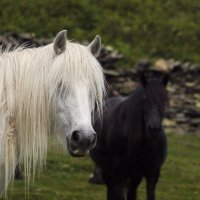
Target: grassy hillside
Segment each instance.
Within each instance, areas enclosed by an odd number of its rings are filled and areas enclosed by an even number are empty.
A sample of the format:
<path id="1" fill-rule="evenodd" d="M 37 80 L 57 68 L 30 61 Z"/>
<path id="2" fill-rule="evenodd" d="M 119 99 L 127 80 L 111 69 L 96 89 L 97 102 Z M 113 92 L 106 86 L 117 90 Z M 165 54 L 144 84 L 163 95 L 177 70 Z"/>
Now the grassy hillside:
<path id="1" fill-rule="evenodd" d="M 92 169 L 92 164 L 88 157 L 79 159 L 71 158 L 64 154 L 55 154 L 52 150 L 48 157 L 47 167 L 44 171 L 36 180 L 34 185 L 31 185 L 30 189 L 29 200 L 82 200 L 101 200 L 105 199 L 105 187 L 103 186 L 90 185 L 87 181 Z M 188 135 L 183 136 L 179 135 L 169 135 L 169 153 L 168 158 L 163 168 L 157 190 L 157 199 L 168 200 L 200 200 L 200 138 Z M 24 199 L 24 181 L 15 181 L 14 186 L 11 186 L 9 192 L 9 199 L 20 200 Z M 139 200 L 145 200 L 145 184 L 143 183 L 139 189 Z"/>
<path id="2" fill-rule="evenodd" d="M 0 34 L 11 31 L 24 32 L 35 32 L 37 37 L 52 37 L 57 32 L 62 29 L 69 29 L 69 38 L 78 40 L 91 39 L 97 34 L 101 35 L 104 43 L 113 45 L 121 51 L 125 56 L 122 65 L 131 66 L 139 59 L 144 57 L 152 59 L 163 57 L 168 58 L 173 57 L 177 59 L 193 61 L 194 62 L 200 62 L 200 11 L 200 0 L 148 0 L 144 1 L 138 0 L 100 0 L 86 0 L 82 1 L 74 0 L 10 0 L 0 0 Z"/>

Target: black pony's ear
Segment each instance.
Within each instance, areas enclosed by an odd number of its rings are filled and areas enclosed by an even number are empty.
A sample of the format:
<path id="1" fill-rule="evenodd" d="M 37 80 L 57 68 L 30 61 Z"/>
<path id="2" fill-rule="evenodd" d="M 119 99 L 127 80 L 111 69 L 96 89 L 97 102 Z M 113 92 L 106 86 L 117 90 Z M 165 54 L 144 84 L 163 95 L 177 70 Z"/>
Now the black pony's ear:
<path id="1" fill-rule="evenodd" d="M 148 81 L 145 73 L 143 72 L 141 72 L 140 76 L 140 80 L 141 84 L 145 87 L 146 86 Z"/>
<path id="2" fill-rule="evenodd" d="M 165 73 L 162 79 L 162 82 L 164 86 L 167 86 L 168 83 L 170 78 L 170 75 L 167 73 L 166 75 Z"/>

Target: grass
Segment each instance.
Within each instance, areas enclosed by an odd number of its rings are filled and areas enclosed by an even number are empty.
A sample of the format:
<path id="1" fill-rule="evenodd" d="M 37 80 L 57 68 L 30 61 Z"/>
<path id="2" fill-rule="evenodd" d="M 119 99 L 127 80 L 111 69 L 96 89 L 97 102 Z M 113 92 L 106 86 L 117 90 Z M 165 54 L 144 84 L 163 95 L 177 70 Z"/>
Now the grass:
<path id="1" fill-rule="evenodd" d="M 85 1 L 72 0 L 0 0 L 0 6 L 1 10 L 0 15 L 0 34 L 12 31 L 19 32 L 31 32 L 35 33 L 37 37 L 53 37 L 59 30 L 68 29 L 70 39 L 75 39 L 79 41 L 91 39 L 97 34 L 101 34 L 103 43 L 112 45 L 118 49 L 124 54 L 124 58 L 120 64 L 124 66 L 130 67 L 140 59 L 144 57 L 153 60 L 160 58 L 173 58 L 185 61 L 200 62 L 200 28 L 199 24 L 200 14 L 200 0 L 148 0 L 144 1 L 138 0 L 100 0 L 83 0 Z"/>
<path id="2" fill-rule="evenodd" d="M 87 182 L 93 166 L 89 158 L 84 158 L 78 159 L 67 156 L 63 153 L 58 154 L 51 150 L 49 154 L 46 168 L 40 176 L 36 178 L 35 183 L 30 185 L 29 200 L 83 200 L 100 200 L 105 199 L 105 194 L 106 190 L 104 186 L 91 185 Z M 160 180 L 157 189 L 157 199 L 164 200 L 200 200 L 200 137 L 188 135 L 178 135 L 170 134 L 168 138 L 169 143 L 168 156 L 167 160 L 163 167 Z M 24 186 L 24 181 L 16 180 L 9 190 L 9 199 L 20 200 L 25 199 Z M 139 200 L 145 200 L 145 185 L 143 181 L 140 187 L 138 193 Z"/>

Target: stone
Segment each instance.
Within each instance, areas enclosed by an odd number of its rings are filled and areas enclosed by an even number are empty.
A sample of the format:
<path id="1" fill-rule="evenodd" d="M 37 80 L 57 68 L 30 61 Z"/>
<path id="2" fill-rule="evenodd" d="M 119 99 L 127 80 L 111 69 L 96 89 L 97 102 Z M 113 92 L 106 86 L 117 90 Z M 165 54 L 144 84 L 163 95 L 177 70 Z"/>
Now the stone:
<path id="1" fill-rule="evenodd" d="M 154 69 L 165 72 L 169 72 L 170 68 L 169 69 L 169 65 L 167 61 L 163 59 L 161 59 L 157 60 L 154 64 Z"/>

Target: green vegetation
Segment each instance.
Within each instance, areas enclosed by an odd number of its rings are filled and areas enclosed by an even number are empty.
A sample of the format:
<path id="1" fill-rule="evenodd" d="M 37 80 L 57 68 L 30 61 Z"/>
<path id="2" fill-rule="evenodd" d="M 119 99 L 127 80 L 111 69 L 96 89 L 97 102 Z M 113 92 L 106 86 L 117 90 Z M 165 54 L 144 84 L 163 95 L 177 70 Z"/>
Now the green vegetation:
<path id="1" fill-rule="evenodd" d="M 144 1 L 138 0 L 85 0 L 81 1 L 75 0 L 12 0 L 0 0 L 0 6 L 1 10 L 0 15 L 0 34 L 11 31 L 22 32 L 35 32 L 37 37 L 53 37 L 60 29 L 69 29 L 69 39 L 74 38 L 79 41 L 87 39 L 92 39 L 97 33 L 102 36 L 103 43 L 112 45 L 121 51 L 125 56 L 121 64 L 131 67 L 139 59 L 145 57 L 153 60 L 160 57 L 171 58 L 171 57 L 185 61 L 200 62 L 200 11 L 200 0 L 148 0 Z"/>
<path id="2" fill-rule="evenodd" d="M 48 157 L 47 166 L 43 173 L 36 179 L 34 185 L 30 186 L 29 200 L 81 200 L 101 200 L 105 199 L 105 193 L 106 191 L 104 186 L 90 185 L 87 181 L 92 169 L 92 164 L 89 158 L 71 158 L 63 153 L 59 154 L 52 151 L 51 152 Z M 169 154 L 166 162 L 163 168 L 157 190 L 157 199 L 168 200 L 199 200 L 200 198 L 200 138 L 196 136 L 184 135 L 175 135 L 169 134 Z M 14 186 L 10 186 L 9 195 L 9 199 L 20 200 L 25 199 L 24 192 L 24 182 L 19 180 L 14 182 Z M 143 183 L 139 189 L 139 200 L 145 200 L 145 184 Z"/>

